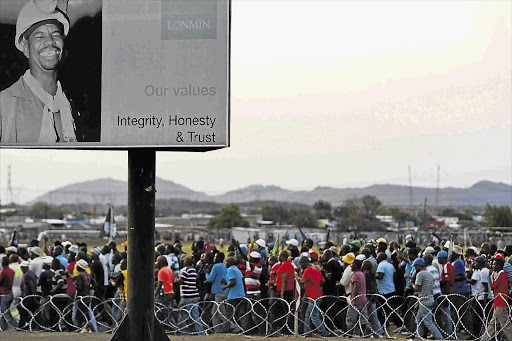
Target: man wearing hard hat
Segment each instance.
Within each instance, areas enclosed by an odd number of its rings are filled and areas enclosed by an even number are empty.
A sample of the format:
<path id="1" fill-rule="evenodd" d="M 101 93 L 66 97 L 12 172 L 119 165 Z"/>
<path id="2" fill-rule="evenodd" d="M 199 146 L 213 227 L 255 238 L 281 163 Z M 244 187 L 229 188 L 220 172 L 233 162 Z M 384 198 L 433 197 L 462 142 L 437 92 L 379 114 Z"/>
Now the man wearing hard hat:
<path id="1" fill-rule="evenodd" d="M 79 114 L 73 111 L 69 101 L 62 89 L 58 76 L 57 70 L 62 58 L 65 37 L 69 31 L 69 20 L 66 16 L 57 6 L 57 0 L 30 0 L 19 13 L 16 25 L 15 46 L 28 58 L 29 68 L 19 80 L 10 87 L 0 93 L 0 143 L 21 143 L 47 145 L 59 142 L 76 142 L 75 127 L 74 121 Z"/>

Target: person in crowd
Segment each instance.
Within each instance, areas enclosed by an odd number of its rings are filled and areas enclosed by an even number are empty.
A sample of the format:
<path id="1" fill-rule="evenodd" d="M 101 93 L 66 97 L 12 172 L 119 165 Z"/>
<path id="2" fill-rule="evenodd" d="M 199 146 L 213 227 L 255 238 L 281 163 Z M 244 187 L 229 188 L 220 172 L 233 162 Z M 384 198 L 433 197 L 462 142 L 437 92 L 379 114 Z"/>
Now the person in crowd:
<path id="1" fill-rule="evenodd" d="M 494 338 L 497 330 L 496 325 L 498 322 L 501 327 L 501 331 L 508 341 L 512 341 L 512 326 L 509 315 L 509 305 L 507 300 L 508 290 L 508 280 L 503 270 L 505 262 L 504 258 L 494 259 L 493 268 L 493 272 L 489 274 L 488 280 L 491 284 L 494 295 L 494 309 L 492 317 L 488 324 L 486 329 L 482 336 L 481 341 L 488 341 Z M 492 275 L 496 276 L 494 280 L 492 280 Z"/>
<path id="2" fill-rule="evenodd" d="M 449 298 L 454 292 L 455 270 L 452 264 L 448 260 L 448 253 L 443 250 L 437 253 L 436 259 L 442 267 L 441 278 L 441 290 L 443 297 L 441 297 L 440 310 L 440 314 L 439 323 L 441 327 L 441 331 L 444 333 L 445 337 L 449 339 L 454 338 L 453 331 L 452 319 L 451 314 L 451 303 Z"/>
<path id="3" fill-rule="evenodd" d="M 165 309 L 164 314 L 165 318 L 163 320 L 165 324 L 170 326 L 173 330 L 177 327 L 176 322 L 173 315 L 174 297 L 174 274 L 171 268 L 168 267 L 167 258 L 163 254 L 157 258 L 155 265 L 158 271 L 158 280 L 157 285 L 155 289 L 155 301 L 163 305 Z"/>
<path id="4" fill-rule="evenodd" d="M 425 261 L 421 257 L 414 260 L 413 265 L 416 269 L 416 274 L 414 283 L 412 283 L 413 288 L 418 294 L 419 308 L 416 317 L 416 324 L 417 328 L 416 333 L 418 337 L 426 337 L 425 328 L 432 333 L 432 335 L 435 340 L 441 340 L 443 337 L 440 331 L 435 324 L 433 320 L 432 308 L 435 302 L 433 293 L 434 287 L 434 278 L 430 271 L 426 270 Z"/>
<path id="5" fill-rule="evenodd" d="M 350 303 L 347 310 L 346 318 L 347 330 L 349 334 L 357 337 L 364 336 L 368 320 L 367 304 L 368 300 L 366 294 L 366 283 L 364 274 L 361 270 L 362 263 L 361 256 L 359 259 L 355 259 L 351 264 L 353 273 L 350 280 Z"/>
<path id="6" fill-rule="evenodd" d="M 381 325 L 385 325 L 388 319 L 390 319 L 394 322 L 396 327 L 401 328 L 403 324 L 402 320 L 392 308 L 395 308 L 394 303 L 391 298 L 396 295 L 395 289 L 394 278 L 396 271 L 393 265 L 387 260 L 389 259 L 385 252 L 379 252 L 377 255 L 378 266 L 376 275 L 377 281 L 378 293 L 380 294 L 378 302 L 378 314 Z M 389 299 L 389 303 L 385 301 Z M 386 315 L 387 319 L 384 319 Z"/>
<path id="7" fill-rule="evenodd" d="M 470 335 L 474 334 L 473 331 L 472 316 L 470 306 L 471 291 L 467 283 L 465 265 L 463 258 L 463 251 L 462 247 L 458 245 L 454 245 L 450 257 L 450 261 L 455 269 L 454 286 L 454 294 L 456 295 L 451 296 L 452 303 L 455 307 L 459 307 L 459 314 L 456 314 L 454 321 L 459 331 Z"/>
<path id="8" fill-rule="evenodd" d="M 0 330 L 7 330 L 9 325 L 15 328 L 19 327 L 18 326 L 18 322 L 15 320 L 10 311 L 10 307 L 13 301 L 13 285 L 14 281 L 15 273 L 9 266 L 9 258 L 6 256 L 1 259 L 2 272 L 1 270 L 0 275 Z"/>
<path id="9" fill-rule="evenodd" d="M 186 328 L 189 315 L 192 320 L 192 325 L 195 333 L 201 335 L 205 335 L 200 318 L 198 303 L 199 303 L 199 292 L 197 286 L 197 272 L 194 266 L 195 259 L 193 255 L 187 255 L 184 260 L 184 264 L 185 268 L 180 271 L 180 278 L 176 281 L 179 283 L 181 292 L 181 298 L 179 303 L 178 334 L 183 334 Z"/>
<path id="10" fill-rule="evenodd" d="M 325 281 L 320 271 L 311 265 L 308 256 L 302 256 L 299 261 L 301 277 L 296 273 L 299 282 L 304 285 L 307 299 L 305 301 L 307 305 L 305 308 L 306 309 L 304 331 L 305 336 L 310 336 L 311 334 L 310 325 L 312 324 L 321 337 L 328 337 L 331 335 L 327 330 L 322 322 L 320 307 L 322 299 L 321 287 Z"/>
<path id="11" fill-rule="evenodd" d="M 224 302 L 227 298 L 227 290 L 222 290 L 222 280 L 226 281 L 227 269 L 224 263 L 225 255 L 221 252 L 217 252 L 214 257 L 214 264 L 210 271 L 206 275 L 206 280 L 211 283 L 211 292 L 214 297 L 215 304 L 213 304 L 211 314 L 212 318 L 213 328 L 216 333 L 227 333 L 229 330 L 229 324 L 225 322 L 226 312 L 226 306 Z"/>
<path id="12" fill-rule="evenodd" d="M 39 307 L 39 300 L 40 298 L 37 292 L 37 277 L 35 273 L 29 269 L 29 261 L 24 261 L 19 265 L 24 274 L 22 281 L 22 286 L 23 304 L 20 303 L 18 306 L 18 310 L 20 315 L 19 328 L 26 330 L 33 330 L 35 327 L 37 330 L 37 325 L 29 324 L 32 318 Z"/>
<path id="13" fill-rule="evenodd" d="M 237 262 L 236 258 L 232 256 L 227 256 L 225 263 L 227 270 L 225 281 L 221 281 L 223 285 L 221 289 L 223 290 L 227 290 L 227 309 L 226 309 L 228 321 L 231 321 L 231 331 L 235 332 L 239 332 L 238 328 L 234 326 L 244 324 L 241 320 L 240 323 L 233 323 L 238 320 L 237 309 L 246 296 L 244 287 L 242 274 L 238 267 L 236 266 Z M 245 310 L 242 314 L 246 314 Z"/>

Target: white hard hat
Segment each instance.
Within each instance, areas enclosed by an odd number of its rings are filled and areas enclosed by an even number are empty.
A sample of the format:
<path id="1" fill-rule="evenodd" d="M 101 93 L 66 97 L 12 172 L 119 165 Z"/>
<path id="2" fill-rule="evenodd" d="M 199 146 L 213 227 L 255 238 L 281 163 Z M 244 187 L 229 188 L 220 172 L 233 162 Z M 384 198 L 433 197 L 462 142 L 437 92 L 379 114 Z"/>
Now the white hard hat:
<path id="1" fill-rule="evenodd" d="M 254 242 L 261 247 L 266 247 L 266 243 L 265 240 L 261 239 L 259 239 Z"/>
<path id="2" fill-rule="evenodd" d="M 64 32 L 64 36 L 68 35 L 70 25 L 69 20 L 66 16 L 57 6 L 57 0 L 30 0 L 21 10 L 18 16 L 16 25 L 15 46 L 21 51 L 23 51 L 22 40 L 22 35 L 33 25 L 40 22 L 50 20 L 58 20 L 63 26 Z"/>

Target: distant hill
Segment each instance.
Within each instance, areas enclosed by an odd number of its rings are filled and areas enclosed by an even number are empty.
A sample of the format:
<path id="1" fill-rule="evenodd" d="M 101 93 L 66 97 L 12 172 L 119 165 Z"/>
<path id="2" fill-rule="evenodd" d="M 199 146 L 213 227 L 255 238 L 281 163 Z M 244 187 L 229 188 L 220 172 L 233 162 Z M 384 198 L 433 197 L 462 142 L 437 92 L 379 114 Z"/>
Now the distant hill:
<path id="1" fill-rule="evenodd" d="M 344 188 L 318 187 L 310 191 L 293 191 L 274 186 L 255 185 L 228 192 L 220 195 L 210 196 L 204 193 L 194 191 L 186 187 L 164 179 L 156 178 L 156 199 L 182 199 L 194 201 L 208 201 L 225 204 L 230 203 L 245 203 L 255 201 L 271 201 L 300 203 L 310 205 L 319 200 L 327 201 L 336 206 L 341 204 L 347 199 L 369 195 L 375 196 L 385 205 L 391 205 L 404 206 L 409 205 L 409 187 L 405 186 L 388 184 L 374 185 L 362 188 Z M 100 204 L 127 205 L 127 182 L 107 178 L 88 181 L 65 186 L 44 194 L 31 202 L 44 201 L 55 204 L 86 202 L 93 204 Z M 439 206 L 483 206 L 488 203 L 494 205 L 512 205 L 512 186 L 504 183 L 498 183 L 487 181 L 481 181 L 468 188 L 458 188 L 448 187 L 439 189 Z M 434 205 L 436 201 L 436 188 L 413 187 L 413 205 L 422 205 L 426 197 L 429 205 Z"/>
<path id="2" fill-rule="evenodd" d="M 30 204 L 40 201 L 45 201 L 57 205 L 68 203 L 83 203 L 100 204 L 127 205 L 127 182 L 107 178 L 77 183 L 59 188 L 49 192 L 31 201 Z M 208 195 L 194 191 L 171 181 L 165 180 L 157 177 L 155 185 L 157 191 L 156 195 L 156 199 L 172 199 L 179 198 L 197 201 L 211 201 Z"/>

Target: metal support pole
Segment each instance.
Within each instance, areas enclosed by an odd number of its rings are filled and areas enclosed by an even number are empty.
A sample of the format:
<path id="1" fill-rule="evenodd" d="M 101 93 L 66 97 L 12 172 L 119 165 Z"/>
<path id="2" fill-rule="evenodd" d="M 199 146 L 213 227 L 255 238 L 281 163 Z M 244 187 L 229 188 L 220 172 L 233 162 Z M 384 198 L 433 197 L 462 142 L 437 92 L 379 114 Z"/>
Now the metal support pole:
<path id="1" fill-rule="evenodd" d="M 128 267 L 127 314 L 121 325 L 110 341 L 122 340 L 127 341 L 158 341 L 169 340 L 159 322 L 154 320 L 154 243 L 155 221 L 155 173 L 156 153 L 155 149 L 128 149 Z"/>

